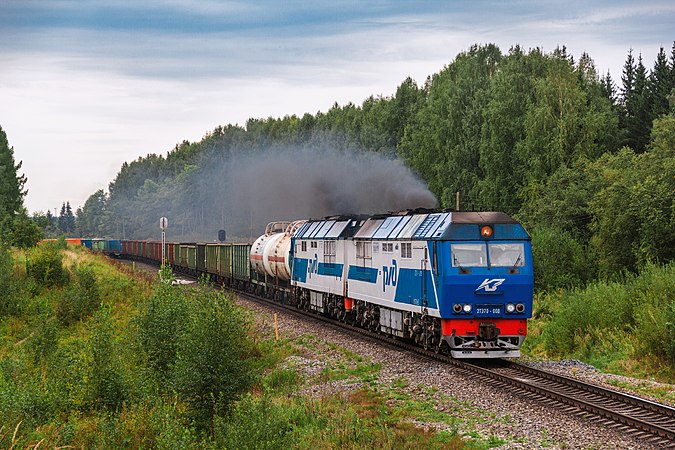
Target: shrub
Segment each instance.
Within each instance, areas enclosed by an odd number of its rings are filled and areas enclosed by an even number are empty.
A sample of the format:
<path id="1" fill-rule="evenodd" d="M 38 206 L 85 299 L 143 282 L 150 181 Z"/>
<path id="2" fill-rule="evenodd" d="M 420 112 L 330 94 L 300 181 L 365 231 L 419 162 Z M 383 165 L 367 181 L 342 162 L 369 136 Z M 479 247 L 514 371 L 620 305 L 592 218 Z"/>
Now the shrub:
<path id="1" fill-rule="evenodd" d="M 11 315 L 18 315 L 21 309 L 20 292 L 14 278 L 14 263 L 11 255 L 7 248 L 0 243 L 0 293 L 0 316 Z"/>
<path id="2" fill-rule="evenodd" d="M 234 304 L 232 300 L 221 293 L 210 288 L 192 291 L 190 297 L 190 308 L 185 329 L 178 342 L 175 365 L 173 369 L 173 385 L 175 390 L 190 406 L 191 414 L 197 425 L 203 429 L 212 426 L 215 415 L 226 411 L 231 403 L 253 383 L 252 369 L 248 359 L 253 351 L 253 343 L 249 340 L 250 326 L 245 319 L 242 309 Z"/>
<path id="3" fill-rule="evenodd" d="M 96 313 L 93 320 L 87 345 L 87 355 L 86 359 L 89 364 L 87 368 L 86 381 L 87 402 L 91 406 L 97 408 L 103 407 L 108 409 L 115 410 L 121 406 L 127 395 L 127 389 L 120 366 L 119 358 L 113 333 L 113 327 L 110 315 L 110 308 L 102 307 Z"/>
<path id="4" fill-rule="evenodd" d="M 247 394 L 237 404 L 232 416 L 226 421 L 219 418 L 217 422 L 215 437 L 218 448 L 247 449 L 278 449 L 294 447 L 293 436 L 292 432 L 299 422 L 311 421 L 302 407 L 294 403 L 283 405 L 276 405 L 268 396 L 256 397 Z"/>
<path id="5" fill-rule="evenodd" d="M 183 333 L 188 313 L 188 307 L 187 300 L 182 290 L 163 282 L 158 282 L 151 296 L 143 307 L 141 312 L 134 321 L 138 341 L 151 369 L 161 378 L 165 378 L 168 374 L 169 370 L 175 363 L 178 340 Z"/>
<path id="6" fill-rule="evenodd" d="M 548 352 L 555 355 L 567 355 L 573 352 L 588 352 L 601 351 L 601 345 L 618 347 L 632 337 L 639 352 L 652 354 L 672 362 L 675 355 L 675 277 L 675 263 L 662 267 L 647 265 L 638 276 L 629 273 L 623 274 L 623 280 L 610 282 L 606 281 L 594 282 L 582 290 L 578 289 L 561 294 L 558 308 L 545 328 L 543 334 L 544 345 Z"/>
<path id="7" fill-rule="evenodd" d="M 68 273 L 63 266 L 63 258 L 57 246 L 49 243 L 37 247 L 28 253 L 26 260 L 26 273 L 43 287 L 54 287 L 66 285 L 69 280 Z"/>
<path id="8" fill-rule="evenodd" d="M 558 228 L 538 227 L 532 231 L 532 244 L 534 264 L 534 272 L 535 286 L 541 290 L 554 290 L 560 288 L 580 287 L 594 275 L 589 267 L 587 254 L 583 246 L 568 232 Z"/>
<path id="9" fill-rule="evenodd" d="M 63 293 L 57 305 L 56 313 L 60 322 L 65 325 L 69 325 L 90 316 L 98 307 L 100 303 L 100 296 L 96 278 L 93 270 L 89 267 L 80 267 L 75 270 L 75 283 L 71 283 Z"/>
<path id="10" fill-rule="evenodd" d="M 672 363 L 675 359 L 675 262 L 664 267 L 648 264 L 628 287 L 630 296 L 633 300 L 635 312 L 635 333 L 637 337 L 637 349 L 643 353 L 649 353 Z"/>

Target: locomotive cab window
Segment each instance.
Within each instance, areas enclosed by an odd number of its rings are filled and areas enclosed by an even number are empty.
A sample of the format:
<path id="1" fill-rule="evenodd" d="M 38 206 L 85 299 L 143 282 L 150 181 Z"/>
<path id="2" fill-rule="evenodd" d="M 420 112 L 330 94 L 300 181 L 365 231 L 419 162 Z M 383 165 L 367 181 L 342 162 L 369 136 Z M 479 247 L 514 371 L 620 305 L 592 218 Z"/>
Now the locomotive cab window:
<path id="1" fill-rule="evenodd" d="M 372 259 L 372 246 L 371 242 L 367 241 L 356 241 L 356 257 L 363 259 Z"/>
<path id="2" fill-rule="evenodd" d="M 335 263 L 336 257 L 336 241 L 332 240 L 330 241 L 326 241 L 324 244 L 324 262 L 327 263 Z"/>
<path id="3" fill-rule="evenodd" d="M 524 256 L 524 244 L 520 243 L 492 243 L 488 245 L 490 261 L 490 266 L 503 267 L 522 267 L 525 265 Z"/>
<path id="4" fill-rule="evenodd" d="M 413 243 L 410 242 L 406 243 L 401 243 L 401 258 L 412 258 L 412 244 Z"/>
<path id="5" fill-rule="evenodd" d="M 451 244 L 452 256 L 452 267 L 487 267 L 487 257 L 485 244 Z"/>

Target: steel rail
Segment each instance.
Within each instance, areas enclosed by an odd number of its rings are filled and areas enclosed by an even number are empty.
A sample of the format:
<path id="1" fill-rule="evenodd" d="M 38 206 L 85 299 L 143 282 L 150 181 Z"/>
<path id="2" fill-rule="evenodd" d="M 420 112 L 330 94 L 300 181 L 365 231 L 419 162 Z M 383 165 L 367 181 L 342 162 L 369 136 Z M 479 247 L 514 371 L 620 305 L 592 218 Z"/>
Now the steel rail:
<path id="1" fill-rule="evenodd" d="M 472 360 L 456 360 L 447 355 L 424 349 L 407 342 L 384 335 L 377 334 L 363 328 L 356 327 L 323 315 L 298 309 L 291 305 L 282 304 L 244 292 L 236 291 L 238 295 L 280 310 L 286 311 L 297 317 L 307 318 L 327 324 L 333 328 L 383 343 L 391 347 L 411 352 L 428 360 L 438 361 L 449 364 L 474 377 L 478 375 L 481 379 L 496 381 L 505 386 L 511 386 L 535 396 L 544 397 L 566 407 L 575 407 L 577 414 L 599 423 L 606 419 L 612 422 L 615 428 L 626 426 L 626 433 L 636 435 L 660 445 L 675 446 L 675 408 L 638 397 L 530 367 L 511 361 L 505 361 L 506 366 L 511 373 L 504 373 L 494 369 L 487 368 Z"/>
<path id="2" fill-rule="evenodd" d="M 512 387 L 511 392 L 516 392 L 539 401 L 547 399 L 564 412 L 572 413 L 605 426 L 611 426 L 629 434 L 668 448 L 675 448 L 675 408 L 655 402 L 524 365 L 513 361 L 501 360 L 507 373 L 499 370 L 486 368 L 483 363 L 472 360 L 460 360 L 452 358 L 448 355 L 424 349 L 405 341 L 357 327 L 317 313 L 299 309 L 292 305 L 284 304 L 237 289 L 225 288 L 236 294 L 251 300 L 291 314 L 297 317 L 308 318 L 328 325 L 335 329 L 382 343 L 391 347 L 415 354 L 423 359 L 442 362 L 454 366 L 457 370 L 470 376 L 474 379 L 479 378 L 495 386 Z M 196 279 L 192 276 L 183 274 L 185 277 Z M 494 364 L 494 360 L 489 360 L 488 364 Z"/>

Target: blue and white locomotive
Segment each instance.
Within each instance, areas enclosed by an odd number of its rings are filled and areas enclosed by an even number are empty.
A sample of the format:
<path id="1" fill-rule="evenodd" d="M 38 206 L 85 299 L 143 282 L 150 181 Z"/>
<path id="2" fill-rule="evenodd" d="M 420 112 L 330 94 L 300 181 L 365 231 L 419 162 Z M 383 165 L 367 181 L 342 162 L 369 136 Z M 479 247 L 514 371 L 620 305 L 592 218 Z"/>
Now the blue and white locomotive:
<path id="1" fill-rule="evenodd" d="M 533 270 L 530 237 L 522 226 L 506 214 L 497 212 L 435 212 L 422 209 L 367 217 L 337 217 L 286 224 L 270 224 L 266 233 L 253 244 L 251 251 L 252 268 L 276 279 L 277 288 L 288 292 L 288 300 L 305 309 L 313 310 L 374 331 L 413 340 L 424 347 L 449 353 L 456 358 L 518 357 L 527 331 L 527 319 L 532 316 Z"/>

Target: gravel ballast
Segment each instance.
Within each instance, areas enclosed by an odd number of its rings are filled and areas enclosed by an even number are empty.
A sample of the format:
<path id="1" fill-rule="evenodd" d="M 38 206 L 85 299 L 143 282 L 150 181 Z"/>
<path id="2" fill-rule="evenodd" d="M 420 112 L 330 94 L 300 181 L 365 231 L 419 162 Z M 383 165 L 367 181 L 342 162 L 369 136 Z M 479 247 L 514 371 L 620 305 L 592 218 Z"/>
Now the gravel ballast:
<path id="1" fill-rule="evenodd" d="M 449 415 L 449 419 L 437 423 L 412 420 L 418 428 L 456 431 L 470 440 L 478 434 L 484 441 L 492 437 L 504 444 L 494 448 L 505 449 L 648 449 L 659 448 L 613 429 L 591 423 L 571 413 L 565 413 L 540 404 L 533 400 L 510 394 L 459 372 L 450 365 L 423 360 L 416 356 L 361 339 L 335 329 L 327 328 L 316 322 L 299 318 L 282 311 L 277 311 L 279 331 L 285 338 L 312 337 L 311 345 L 304 347 L 301 355 L 290 356 L 284 363 L 302 374 L 306 381 L 297 395 L 316 397 L 331 395 L 346 395 L 364 386 L 364 382 L 357 379 L 322 380 L 320 375 L 324 370 L 356 362 L 345 351 L 358 356 L 358 360 L 380 367 L 367 383 L 370 388 L 387 391 L 398 390 L 408 398 L 425 402 L 436 410 Z M 533 366 L 615 389 L 609 382 L 614 376 L 601 373 L 581 362 L 568 360 L 559 362 L 527 362 Z M 256 324 L 265 335 L 274 335 L 273 308 L 239 297 L 239 304 L 256 312 Z M 619 377 L 624 381 L 633 379 Z"/>

